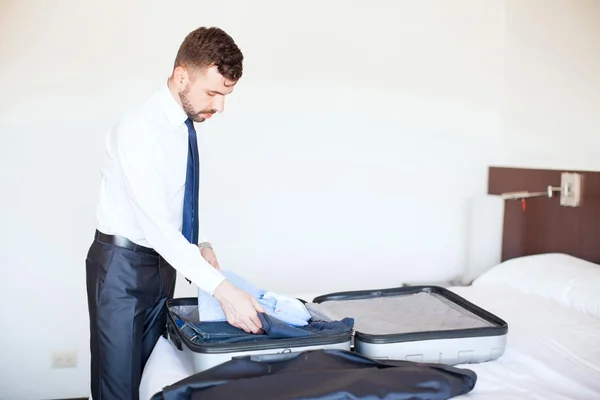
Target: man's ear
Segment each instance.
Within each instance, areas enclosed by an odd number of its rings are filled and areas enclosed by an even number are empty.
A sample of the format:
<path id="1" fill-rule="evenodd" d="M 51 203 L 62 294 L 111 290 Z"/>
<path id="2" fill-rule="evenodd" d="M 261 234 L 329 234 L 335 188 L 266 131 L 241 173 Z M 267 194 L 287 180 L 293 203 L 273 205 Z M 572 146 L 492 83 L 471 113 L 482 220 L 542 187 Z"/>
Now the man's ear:
<path id="1" fill-rule="evenodd" d="M 190 80 L 190 78 L 188 72 L 184 67 L 180 66 L 179 66 L 174 69 L 173 74 L 173 82 L 181 89 L 185 88 L 188 84 Z"/>

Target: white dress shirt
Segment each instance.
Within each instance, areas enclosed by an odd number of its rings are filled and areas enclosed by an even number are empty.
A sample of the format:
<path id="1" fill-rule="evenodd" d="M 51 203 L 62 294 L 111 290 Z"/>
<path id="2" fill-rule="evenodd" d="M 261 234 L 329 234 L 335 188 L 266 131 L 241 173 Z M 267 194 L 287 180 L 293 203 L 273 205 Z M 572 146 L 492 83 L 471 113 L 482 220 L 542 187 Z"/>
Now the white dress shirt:
<path id="1" fill-rule="evenodd" d="M 101 170 L 100 198 L 97 210 L 98 230 L 104 233 L 123 236 L 139 245 L 153 248 L 171 265 L 200 288 L 212 294 L 218 285 L 224 280 L 224 276 L 203 258 L 198 247 L 188 242 L 181 232 L 188 149 L 188 132 L 185 123 L 187 116 L 166 85 L 142 104 L 126 112 L 108 133 L 106 140 L 106 157 Z M 195 124 L 199 136 L 203 124 Z M 200 241 L 207 240 L 199 228 Z"/>

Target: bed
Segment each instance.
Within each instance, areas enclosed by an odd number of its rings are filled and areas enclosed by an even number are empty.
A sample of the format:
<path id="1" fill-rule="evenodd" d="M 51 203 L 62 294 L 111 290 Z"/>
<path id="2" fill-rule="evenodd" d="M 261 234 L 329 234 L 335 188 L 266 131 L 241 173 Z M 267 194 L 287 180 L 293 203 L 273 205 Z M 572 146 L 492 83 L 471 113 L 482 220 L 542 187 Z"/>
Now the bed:
<path id="1" fill-rule="evenodd" d="M 586 186 L 582 206 L 574 208 L 561 207 L 557 198 L 542 198 L 528 199 L 527 212 L 523 211 L 520 202 L 507 201 L 505 206 L 502 251 L 502 261 L 479 276 L 467 286 L 455 286 L 448 289 L 504 319 L 510 325 L 505 352 L 498 360 L 484 363 L 456 365 L 476 372 L 478 379 L 473 392 L 454 399 L 490 400 L 537 399 L 552 400 L 565 399 L 600 400 L 600 178 L 600 173 L 585 172 Z M 166 339 L 160 338 L 143 373 L 140 388 L 140 400 L 148 399 L 163 388 L 193 374 L 191 362 Z M 539 191 L 541 185 L 554 184 L 556 179 L 560 180 L 560 171 L 501 168 L 490 168 L 489 194 L 498 194 L 511 191 Z M 290 293 L 295 296 L 310 301 L 320 293 Z"/>

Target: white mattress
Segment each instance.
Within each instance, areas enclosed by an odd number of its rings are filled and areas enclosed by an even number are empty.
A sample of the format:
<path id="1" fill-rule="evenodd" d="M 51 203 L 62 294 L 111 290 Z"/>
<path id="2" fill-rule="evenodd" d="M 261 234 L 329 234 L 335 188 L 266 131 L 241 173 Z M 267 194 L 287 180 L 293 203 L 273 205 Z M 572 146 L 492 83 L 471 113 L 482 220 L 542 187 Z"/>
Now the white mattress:
<path id="1" fill-rule="evenodd" d="M 473 392 L 455 399 L 493 400 L 532 399 L 549 400 L 600 400 L 600 318 L 582 312 L 548 298 L 504 285 L 481 284 L 467 287 L 457 287 L 449 289 L 504 319 L 510 325 L 505 353 L 499 360 L 480 364 L 458 365 L 475 371 L 479 377 Z M 143 374 L 140 390 L 140 400 L 148 399 L 162 388 L 192 374 L 192 368 L 188 360 L 166 340 L 162 339 L 158 342 Z M 296 295 L 310 302 L 318 293 Z"/>

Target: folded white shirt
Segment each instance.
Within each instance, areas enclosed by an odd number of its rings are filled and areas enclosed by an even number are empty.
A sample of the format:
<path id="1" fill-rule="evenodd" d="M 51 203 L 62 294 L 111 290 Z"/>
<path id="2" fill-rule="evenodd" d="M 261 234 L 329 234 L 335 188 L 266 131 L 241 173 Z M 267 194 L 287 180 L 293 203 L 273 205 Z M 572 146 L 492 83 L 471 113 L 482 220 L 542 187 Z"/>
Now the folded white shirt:
<path id="1" fill-rule="evenodd" d="M 240 289 L 245 291 L 258 300 L 265 310 L 266 314 L 278 319 L 293 326 L 305 326 L 311 318 L 311 315 L 301 301 L 292 297 L 260 289 L 233 272 L 227 271 L 222 271 L 223 275 L 235 286 Z M 199 319 L 204 322 L 213 321 L 226 321 L 226 317 L 218 301 L 208 293 L 199 288 L 198 297 Z"/>

